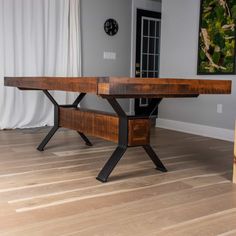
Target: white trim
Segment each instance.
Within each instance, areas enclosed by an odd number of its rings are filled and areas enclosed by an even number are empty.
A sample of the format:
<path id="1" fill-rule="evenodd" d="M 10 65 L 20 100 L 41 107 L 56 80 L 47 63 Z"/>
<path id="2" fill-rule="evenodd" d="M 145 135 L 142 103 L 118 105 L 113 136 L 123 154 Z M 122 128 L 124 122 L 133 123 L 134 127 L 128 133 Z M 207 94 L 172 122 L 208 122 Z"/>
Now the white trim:
<path id="1" fill-rule="evenodd" d="M 207 137 L 214 138 L 227 141 L 234 142 L 234 130 L 232 130 L 203 125 L 191 123 L 165 119 L 157 119 L 157 123 L 156 127 L 172 130 L 198 135 Z"/>

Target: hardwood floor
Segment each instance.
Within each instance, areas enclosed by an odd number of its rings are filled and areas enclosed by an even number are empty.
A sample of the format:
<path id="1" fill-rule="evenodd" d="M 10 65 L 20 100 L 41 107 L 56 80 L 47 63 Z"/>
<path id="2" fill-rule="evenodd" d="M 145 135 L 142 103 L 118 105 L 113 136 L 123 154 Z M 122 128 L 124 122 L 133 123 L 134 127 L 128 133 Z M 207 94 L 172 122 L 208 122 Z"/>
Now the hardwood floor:
<path id="1" fill-rule="evenodd" d="M 128 151 L 111 176 L 108 183 L 104 184 L 98 182 L 95 178 L 114 148 L 114 144 L 97 139 L 91 138 L 94 147 L 86 147 L 75 131 L 60 130 L 47 147 L 43 153 L 37 152 L 36 147 L 48 130 L 44 128 L 39 129 L 8 131 L 0 131 L 0 235 L 32 236 L 37 235 L 49 236 L 60 235 L 66 236 L 115 235 L 140 235 L 203 236 L 210 235 L 231 236 L 236 235 L 236 185 L 232 185 L 233 151 L 233 143 L 161 129 L 154 129 L 152 135 L 152 143 L 160 158 L 168 169 L 169 173 L 163 173 L 155 170 L 153 164 L 141 148 L 133 148 Z"/>

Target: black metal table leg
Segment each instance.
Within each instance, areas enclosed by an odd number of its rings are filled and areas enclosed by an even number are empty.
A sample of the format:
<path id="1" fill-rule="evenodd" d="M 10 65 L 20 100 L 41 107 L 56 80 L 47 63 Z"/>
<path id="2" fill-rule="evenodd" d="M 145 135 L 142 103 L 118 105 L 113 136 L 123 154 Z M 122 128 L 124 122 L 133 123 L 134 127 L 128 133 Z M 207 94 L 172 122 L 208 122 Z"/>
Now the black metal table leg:
<path id="1" fill-rule="evenodd" d="M 61 107 L 47 90 L 43 90 L 44 93 L 48 98 L 54 106 L 54 125 L 53 127 L 46 136 L 38 147 L 37 149 L 40 151 L 44 151 L 44 149 L 47 144 L 51 139 L 59 128 L 59 109 L 60 107 L 71 108 L 76 108 L 82 100 L 85 97 L 86 93 L 80 93 L 72 105 L 63 105 Z M 92 144 L 89 140 L 83 133 L 79 132 L 78 132 L 82 139 L 85 141 L 86 145 L 91 146 L 92 146 Z"/>
<path id="2" fill-rule="evenodd" d="M 79 104 L 86 95 L 86 93 L 80 93 L 79 95 L 73 103 L 72 107 L 73 106 L 74 107 L 78 107 Z"/>
<path id="3" fill-rule="evenodd" d="M 107 100 L 110 104 L 118 116 L 119 118 L 119 131 L 118 146 L 111 156 L 110 158 L 102 169 L 96 179 L 102 182 L 107 182 L 109 176 L 124 154 L 126 150 L 128 147 L 128 122 L 129 118 L 128 117 L 120 105 L 115 98 L 106 97 Z M 143 146 L 144 150 L 146 151 L 148 155 L 154 163 L 157 169 L 164 172 L 167 172 L 167 170 L 154 151 L 151 146 L 147 144 Z M 159 102 L 157 103 L 152 105 L 153 109 L 150 114 L 149 119 L 150 119 L 152 115 L 158 107 Z"/>
<path id="4" fill-rule="evenodd" d="M 44 148 L 56 132 L 59 128 L 58 126 L 54 126 L 49 132 L 47 135 L 38 147 L 37 150 L 42 151 L 44 151 Z"/>
<path id="5" fill-rule="evenodd" d="M 87 146 L 93 146 L 89 139 L 87 138 L 88 137 L 83 134 L 85 133 L 79 132 L 78 133 L 80 136 L 84 141 Z"/>
<path id="6" fill-rule="evenodd" d="M 77 97 L 72 106 L 76 108 L 76 106 L 77 108 L 79 104 L 86 95 L 86 93 L 79 93 L 81 94 Z M 85 134 L 81 132 L 78 132 L 78 133 L 80 136 L 84 141 L 87 146 L 92 146 L 92 144 Z"/>
<path id="7" fill-rule="evenodd" d="M 43 90 L 44 93 L 52 103 L 54 106 L 54 125 L 52 129 L 51 129 L 47 135 L 43 140 L 40 145 L 39 145 L 37 149 L 40 151 L 44 151 L 44 148 L 56 132 L 59 128 L 59 106 L 58 104 L 52 96 L 47 90 Z"/>
<path id="8" fill-rule="evenodd" d="M 114 152 L 113 153 L 110 158 L 102 169 L 96 179 L 102 182 L 107 182 L 107 180 L 109 176 L 117 164 L 124 154 L 128 146 L 128 118 L 126 114 L 120 105 L 115 98 L 107 98 L 107 100 L 117 114 L 119 118 L 119 132 L 118 145 Z"/>
<path id="9" fill-rule="evenodd" d="M 107 182 L 107 180 L 109 176 L 119 161 L 121 159 L 127 148 L 123 146 L 118 146 L 111 156 L 110 158 L 102 169 L 98 175 L 96 179 L 102 182 Z"/>
<path id="10" fill-rule="evenodd" d="M 164 165 L 158 157 L 155 152 L 150 145 L 147 145 L 143 146 L 144 149 L 151 159 L 156 166 L 156 170 L 157 169 L 163 172 L 167 172 L 167 170 Z"/>

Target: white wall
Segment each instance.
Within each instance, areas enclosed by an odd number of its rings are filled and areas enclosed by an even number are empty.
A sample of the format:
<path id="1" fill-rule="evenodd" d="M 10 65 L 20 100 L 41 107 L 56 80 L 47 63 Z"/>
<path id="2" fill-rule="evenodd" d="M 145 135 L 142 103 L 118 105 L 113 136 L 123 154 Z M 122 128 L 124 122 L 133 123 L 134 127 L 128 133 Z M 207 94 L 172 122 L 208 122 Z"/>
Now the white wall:
<path id="1" fill-rule="evenodd" d="M 162 21 L 161 46 L 160 77 L 200 78 L 213 79 L 233 80 L 232 95 L 206 95 L 191 99 L 165 99 L 160 106 L 160 115 L 162 126 L 165 122 L 165 120 L 171 120 L 196 124 L 200 125 L 199 127 L 207 126 L 220 128 L 223 133 L 229 131 L 229 135 L 233 137 L 233 132 L 236 115 L 236 75 L 202 76 L 197 76 L 197 62 L 198 40 L 199 15 L 200 1 L 192 0 L 162 0 Z M 223 113 L 218 115 L 217 111 L 217 104 L 223 104 Z M 219 138 L 221 138 L 221 134 L 218 133 Z M 225 134 L 222 134 L 222 138 Z"/>
<path id="2" fill-rule="evenodd" d="M 82 0 L 81 6 L 82 28 L 82 46 L 83 76 L 129 76 L 130 74 L 131 29 L 131 10 L 132 0 Z M 82 102 L 82 106 L 94 109 L 110 110 L 110 106 L 105 101 L 94 96 L 89 96 Z M 119 32 L 114 36 L 107 36 L 103 27 L 106 19 L 111 18 L 116 19 L 119 25 Z M 104 51 L 116 53 L 116 60 L 103 60 L 103 54 Z M 129 103 L 122 101 L 125 110 L 129 110 Z"/>

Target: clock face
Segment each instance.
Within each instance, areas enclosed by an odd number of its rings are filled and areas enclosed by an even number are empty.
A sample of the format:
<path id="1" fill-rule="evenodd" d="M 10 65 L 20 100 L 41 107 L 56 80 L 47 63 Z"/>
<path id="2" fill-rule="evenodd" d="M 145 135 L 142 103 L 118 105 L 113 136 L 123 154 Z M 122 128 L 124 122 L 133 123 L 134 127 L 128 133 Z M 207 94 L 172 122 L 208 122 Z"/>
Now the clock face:
<path id="1" fill-rule="evenodd" d="M 118 31 L 119 27 L 117 21 L 113 19 L 108 19 L 104 24 L 104 29 L 107 34 L 111 36 L 115 35 Z"/>

